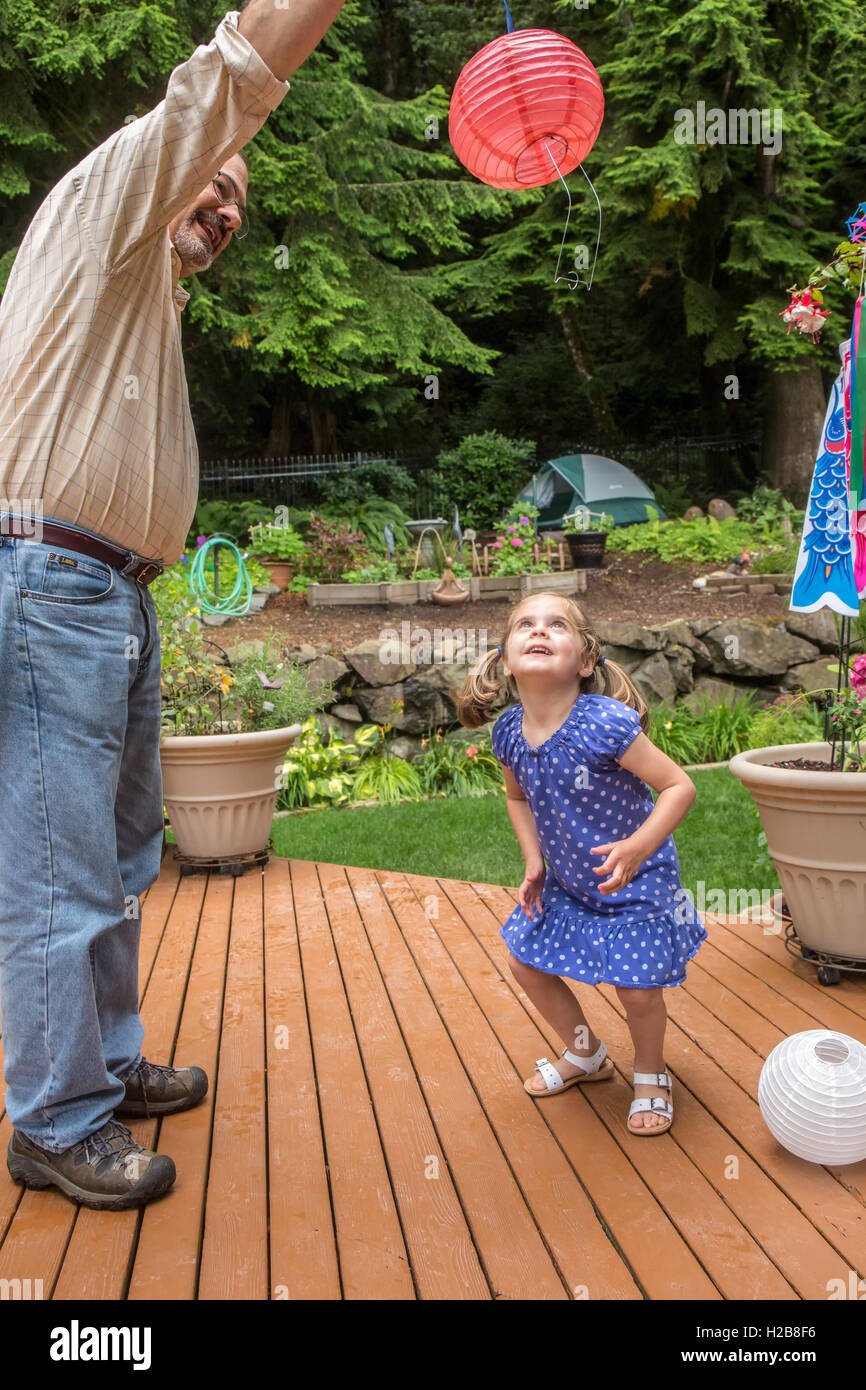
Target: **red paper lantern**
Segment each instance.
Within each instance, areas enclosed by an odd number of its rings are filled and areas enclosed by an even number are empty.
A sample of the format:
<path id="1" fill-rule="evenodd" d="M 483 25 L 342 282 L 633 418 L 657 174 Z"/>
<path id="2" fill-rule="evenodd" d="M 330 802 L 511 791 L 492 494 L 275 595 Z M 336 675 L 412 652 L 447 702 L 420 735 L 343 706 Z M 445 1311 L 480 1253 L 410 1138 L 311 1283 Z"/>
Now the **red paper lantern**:
<path id="1" fill-rule="evenodd" d="M 545 147 L 546 140 L 563 176 L 577 167 L 595 143 L 603 119 L 604 99 L 598 72 L 582 51 L 566 37 L 545 29 L 524 29 L 502 35 L 484 47 L 464 66 L 455 86 L 450 107 L 449 136 L 457 158 L 476 178 L 499 188 L 534 188 L 556 180 L 558 175 Z"/>

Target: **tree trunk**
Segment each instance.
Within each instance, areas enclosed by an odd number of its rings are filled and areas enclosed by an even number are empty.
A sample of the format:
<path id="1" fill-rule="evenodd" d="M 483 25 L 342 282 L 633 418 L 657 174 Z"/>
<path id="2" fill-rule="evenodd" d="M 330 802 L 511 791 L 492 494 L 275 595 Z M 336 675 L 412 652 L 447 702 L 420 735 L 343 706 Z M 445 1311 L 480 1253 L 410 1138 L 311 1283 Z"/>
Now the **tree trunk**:
<path id="1" fill-rule="evenodd" d="M 307 392 L 309 420 L 312 442 L 313 453 L 317 455 L 335 454 L 337 443 L 337 422 L 333 409 L 317 400 L 310 387 Z"/>
<path id="2" fill-rule="evenodd" d="M 294 415 L 294 403 L 289 397 L 279 397 L 273 405 L 271 427 L 266 450 L 268 457 L 285 457 L 291 454 L 293 437 Z"/>
<path id="3" fill-rule="evenodd" d="M 802 370 L 771 373 L 769 385 L 769 396 L 764 423 L 764 463 L 773 483 L 798 508 L 806 506 L 812 479 L 827 402 L 821 370 L 817 365 L 811 365 Z"/>
<path id="4" fill-rule="evenodd" d="M 599 390 L 581 342 L 577 315 L 572 305 L 568 304 L 563 309 L 560 316 L 564 335 L 578 378 L 586 388 L 587 401 L 591 411 L 595 428 L 601 442 L 608 440 L 616 434 L 616 428 L 606 401 Z"/>

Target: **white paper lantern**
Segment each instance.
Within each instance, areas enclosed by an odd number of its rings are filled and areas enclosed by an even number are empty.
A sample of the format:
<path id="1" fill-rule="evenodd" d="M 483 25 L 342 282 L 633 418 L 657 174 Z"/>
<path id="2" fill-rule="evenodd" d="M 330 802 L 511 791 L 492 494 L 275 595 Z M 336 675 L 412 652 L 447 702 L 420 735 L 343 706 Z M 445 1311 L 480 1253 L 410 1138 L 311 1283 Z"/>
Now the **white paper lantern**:
<path id="1" fill-rule="evenodd" d="M 866 1160 L 866 1046 L 849 1036 L 828 1030 L 810 1030 L 786 1038 L 771 1051 L 762 1068 L 757 1099 L 765 1122 L 778 1142 L 794 1155 L 821 1165 L 838 1166 Z"/>

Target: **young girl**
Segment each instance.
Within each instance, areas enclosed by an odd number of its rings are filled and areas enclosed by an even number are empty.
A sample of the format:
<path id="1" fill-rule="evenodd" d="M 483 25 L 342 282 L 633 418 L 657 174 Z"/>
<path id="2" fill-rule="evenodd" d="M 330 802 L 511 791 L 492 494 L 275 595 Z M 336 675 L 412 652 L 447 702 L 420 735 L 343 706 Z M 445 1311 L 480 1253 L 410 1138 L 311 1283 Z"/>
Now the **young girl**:
<path id="1" fill-rule="evenodd" d="M 635 1051 L 635 1096 L 627 1120 L 630 1133 L 648 1138 L 666 1132 L 673 1120 L 672 1090 L 663 1055 L 666 1012 L 662 988 L 680 984 L 706 932 L 694 910 L 683 913 L 678 859 L 671 834 L 692 805 L 696 792 L 690 778 L 646 737 L 650 719 L 644 701 L 622 668 L 604 658 L 599 641 L 574 599 L 543 591 L 522 600 L 510 613 L 501 647 L 486 652 L 467 679 L 457 702 L 461 724 L 476 729 L 515 694 L 519 700 L 498 717 L 492 733 L 493 751 L 503 766 L 509 816 L 526 862 L 517 907 L 500 930 L 511 952 L 510 968 L 523 989 L 567 1045 L 556 1066 L 544 1058 L 524 1087 L 533 1097 L 546 1098 L 577 1084 L 612 1077 L 613 1065 L 562 975 L 587 984 L 613 983 L 626 1012 Z M 648 786 L 660 793 L 654 806 Z"/>

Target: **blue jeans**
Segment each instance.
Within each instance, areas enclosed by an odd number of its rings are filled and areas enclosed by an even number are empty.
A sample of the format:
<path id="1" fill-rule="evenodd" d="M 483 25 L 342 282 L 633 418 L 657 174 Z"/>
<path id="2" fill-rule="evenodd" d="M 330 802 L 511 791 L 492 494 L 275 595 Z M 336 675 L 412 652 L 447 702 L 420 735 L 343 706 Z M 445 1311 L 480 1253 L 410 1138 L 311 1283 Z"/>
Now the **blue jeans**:
<path id="1" fill-rule="evenodd" d="M 6 1107 L 12 1126 L 49 1151 L 60 1152 L 102 1127 L 125 1095 L 122 1077 L 139 1061 L 143 1032 L 138 1006 L 140 896 L 159 875 L 163 835 L 162 779 L 159 758 L 160 710 L 160 654 L 154 602 L 147 588 L 113 567 L 75 551 L 4 534 L 0 538 L 0 970 L 0 1004 L 5 1057 Z"/>

